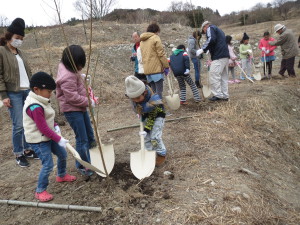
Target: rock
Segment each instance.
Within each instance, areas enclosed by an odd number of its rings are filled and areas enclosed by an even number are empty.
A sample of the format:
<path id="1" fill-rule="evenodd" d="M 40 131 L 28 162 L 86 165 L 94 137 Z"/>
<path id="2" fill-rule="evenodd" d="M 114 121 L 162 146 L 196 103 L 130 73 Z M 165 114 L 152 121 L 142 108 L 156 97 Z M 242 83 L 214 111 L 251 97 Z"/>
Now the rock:
<path id="1" fill-rule="evenodd" d="M 115 207 L 113 210 L 118 213 L 121 213 L 124 209 L 121 207 Z"/>
<path id="2" fill-rule="evenodd" d="M 172 173 L 169 171 L 164 171 L 164 175 L 167 176 L 171 175 Z"/>
<path id="3" fill-rule="evenodd" d="M 157 220 L 156 218 L 156 223 L 160 223 L 161 221 L 162 220 L 158 218 Z"/>
<path id="4" fill-rule="evenodd" d="M 211 186 L 215 186 L 217 184 L 213 181 L 211 181 L 210 184 Z"/>
<path id="5" fill-rule="evenodd" d="M 210 198 L 208 198 L 208 202 L 211 203 L 213 203 L 217 200 Z"/>
<path id="6" fill-rule="evenodd" d="M 176 46 L 174 44 L 170 44 L 169 47 L 170 48 L 174 48 Z"/>
<path id="7" fill-rule="evenodd" d="M 250 199 L 250 196 L 248 194 L 244 193 L 241 195 L 246 199 Z"/>
<path id="8" fill-rule="evenodd" d="M 234 212 L 241 213 L 241 208 L 239 207 L 233 207 L 231 210 Z"/>

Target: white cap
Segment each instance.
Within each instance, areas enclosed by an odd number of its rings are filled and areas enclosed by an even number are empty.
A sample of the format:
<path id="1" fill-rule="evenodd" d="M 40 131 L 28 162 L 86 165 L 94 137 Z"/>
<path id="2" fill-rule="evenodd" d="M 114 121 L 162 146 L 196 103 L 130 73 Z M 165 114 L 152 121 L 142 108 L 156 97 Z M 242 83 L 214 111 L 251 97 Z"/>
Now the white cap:
<path id="1" fill-rule="evenodd" d="M 206 25 L 211 23 L 208 21 L 204 21 L 202 24 L 201 28 L 201 32 L 203 29 L 205 25 L 206 27 Z"/>
<path id="2" fill-rule="evenodd" d="M 129 98 L 136 98 L 143 94 L 145 90 L 145 84 L 140 80 L 136 77 L 131 75 L 132 76 L 128 76 L 125 80 L 126 93 Z"/>
<path id="3" fill-rule="evenodd" d="M 276 24 L 274 27 L 274 33 L 275 33 L 286 26 L 283 25 L 281 24 Z"/>

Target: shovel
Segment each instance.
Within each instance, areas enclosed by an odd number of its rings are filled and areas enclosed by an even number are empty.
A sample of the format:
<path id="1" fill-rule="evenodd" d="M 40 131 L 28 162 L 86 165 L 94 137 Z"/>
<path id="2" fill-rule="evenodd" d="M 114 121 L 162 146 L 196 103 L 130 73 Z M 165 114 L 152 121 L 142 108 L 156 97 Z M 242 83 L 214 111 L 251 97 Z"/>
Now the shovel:
<path id="1" fill-rule="evenodd" d="M 130 164 L 131 170 L 135 177 L 139 179 L 140 180 L 150 176 L 154 170 L 156 161 L 156 151 L 150 151 L 145 149 L 144 140 L 144 136 L 140 134 L 141 144 L 141 150 L 140 150 L 136 152 L 131 152 L 130 155 Z M 143 124 L 140 120 L 140 130 L 142 133 L 143 129 Z"/>
<path id="2" fill-rule="evenodd" d="M 112 144 L 106 145 L 102 144 L 100 137 L 99 138 L 100 144 L 107 173 L 108 174 L 110 174 L 113 168 L 115 163 L 115 159 L 114 148 Z M 99 170 L 101 171 L 105 171 L 100 151 L 99 152 L 98 146 L 95 147 L 89 150 L 90 152 L 91 164 Z M 105 173 L 100 173 L 96 171 L 97 174 L 103 177 L 107 177 Z M 98 133 L 99 135 L 99 130 Z"/>
<path id="3" fill-rule="evenodd" d="M 209 65 L 208 67 L 207 80 L 207 84 L 205 85 L 203 85 L 202 89 L 203 95 L 206 99 L 207 98 L 211 95 L 211 91 L 209 79 Z"/>
<path id="4" fill-rule="evenodd" d="M 236 62 L 236 63 L 241 71 L 242 71 L 246 78 L 247 79 L 253 83 L 254 83 L 254 81 L 250 79 L 242 68 L 241 69 L 240 63 Z"/>
<path id="5" fill-rule="evenodd" d="M 169 91 L 171 95 L 169 95 L 165 97 L 168 105 L 169 106 L 171 110 L 177 110 L 180 106 L 180 99 L 178 94 L 174 94 L 174 91 L 171 85 L 170 77 L 169 76 L 171 75 L 168 75 L 167 78 L 169 89 Z"/>
<path id="6" fill-rule="evenodd" d="M 252 64 L 254 68 L 254 72 L 253 76 L 255 80 L 259 80 L 257 81 L 261 80 L 262 77 L 260 72 L 256 70 L 256 68 L 253 62 L 253 60 L 251 60 L 252 62 Z"/>

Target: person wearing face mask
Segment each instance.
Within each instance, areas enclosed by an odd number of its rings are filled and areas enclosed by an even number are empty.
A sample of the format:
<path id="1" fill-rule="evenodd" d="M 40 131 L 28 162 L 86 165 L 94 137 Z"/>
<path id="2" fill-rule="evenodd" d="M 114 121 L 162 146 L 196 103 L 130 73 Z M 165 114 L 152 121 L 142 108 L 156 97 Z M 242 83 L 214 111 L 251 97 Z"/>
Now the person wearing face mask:
<path id="1" fill-rule="evenodd" d="M 26 158 L 30 158 L 39 159 L 33 150 L 31 150 L 28 144 L 25 140 L 24 134 L 22 110 L 24 105 L 24 102 L 29 92 L 29 81 L 32 75 L 31 70 L 25 56 L 19 48 L 21 47 L 25 33 L 25 21 L 21 18 L 16 18 L 7 29 L 7 31 L 0 40 L 0 97 L 2 100 L 4 105 L 8 108 L 12 122 L 12 134 L 13 152 L 16 158 L 17 164 L 21 167 L 28 167 L 29 163 Z"/>

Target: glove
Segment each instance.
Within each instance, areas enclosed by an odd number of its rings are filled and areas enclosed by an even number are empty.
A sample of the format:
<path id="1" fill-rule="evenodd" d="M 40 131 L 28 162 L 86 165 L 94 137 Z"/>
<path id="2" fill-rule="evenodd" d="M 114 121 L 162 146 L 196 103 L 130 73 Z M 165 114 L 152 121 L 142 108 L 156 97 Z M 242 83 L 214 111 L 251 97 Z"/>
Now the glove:
<path id="1" fill-rule="evenodd" d="M 62 137 L 61 136 L 60 142 L 59 140 L 58 145 L 64 148 L 66 148 L 66 144 L 70 142 L 69 141 L 65 139 Z"/>
<path id="2" fill-rule="evenodd" d="M 91 105 L 94 109 L 95 105 L 95 101 L 93 99 L 89 99 L 91 100 Z"/>
<path id="3" fill-rule="evenodd" d="M 262 47 L 262 51 L 266 51 L 266 48 L 264 47 Z"/>
<path id="4" fill-rule="evenodd" d="M 209 53 L 209 49 L 206 53 L 207 56 Z"/>
<path id="5" fill-rule="evenodd" d="M 267 54 L 271 53 L 269 52 L 271 51 L 267 49 L 265 52 Z"/>
<path id="6" fill-rule="evenodd" d="M 204 52 L 203 49 L 200 49 L 196 51 L 196 56 L 198 56 Z"/>
<path id="7" fill-rule="evenodd" d="M 58 125 L 54 126 L 54 129 L 57 134 L 60 134 L 61 132 L 61 131 Z"/>
<path id="8" fill-rule="evenodd" d="M 167 76 L 169 73 L 169 68 L 165 68 L 164 70 L 164 74 Z"/>
<path id="9" fill-rule="evenodd" d="M 145 138 L 147 134 L 147 132 L 145 131 L 141 131 L 140 130 L 139 135 L 144 137 Z"/>
<path id="10" fill-rule="evenodd" d="M 189 69 L 185 69 L 187 70 L 183 73 L 186 75 L 189 74 L 190 70 Z"/>
<path id="11" fill-rule="evenodd" d="M 252 54 L 252 50 L 248 49 L 250 50 L 247 50 L 248 54 Z"/>

